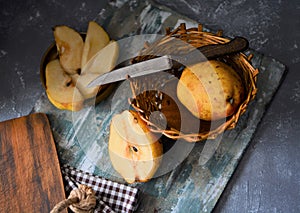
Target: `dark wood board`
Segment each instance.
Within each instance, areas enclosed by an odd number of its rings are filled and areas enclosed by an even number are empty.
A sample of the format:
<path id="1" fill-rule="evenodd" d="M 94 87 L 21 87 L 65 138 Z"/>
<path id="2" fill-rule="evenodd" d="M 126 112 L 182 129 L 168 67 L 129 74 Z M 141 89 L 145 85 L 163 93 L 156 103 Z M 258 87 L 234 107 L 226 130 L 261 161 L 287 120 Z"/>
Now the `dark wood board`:
<path id="1" fill-rule="evenodd" d="M 6 121 L 0 123 L 0 151 L 1 155 L 0 162 L 0 211 L 9 212 L 49 212 L 54 206 L 57 203 L 65 198 L 64 188 L 55 146 L 47 115 L 41 113 L 31 114 L 31 115 Z"/>

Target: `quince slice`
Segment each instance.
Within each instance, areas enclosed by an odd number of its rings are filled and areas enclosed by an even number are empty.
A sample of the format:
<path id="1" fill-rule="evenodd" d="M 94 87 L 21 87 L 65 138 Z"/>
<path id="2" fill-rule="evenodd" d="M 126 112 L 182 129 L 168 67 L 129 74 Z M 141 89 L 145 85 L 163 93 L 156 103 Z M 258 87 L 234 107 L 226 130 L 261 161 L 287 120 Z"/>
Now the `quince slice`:
<path id="1" fill-rule="evenodd" d="M 109 146 L 109 153 L 112 164 L 115 169 L 128 183 L 139 182 L 146 182 L 152 178 L 157 170 L 160 164 L 163 152 L 163 148 L 156 135 L 149 130 L 146 123 L 141 119 L 135 111 L 126 110 L 119 114 L 115 115 L 112 119 L 110 127 Z"/>
<path id="2" fill-rule="evenodd" d="M 84 98 L 76 87 L 70 76 L 66 74 L 63 68 L 62 68 L 60 63 L 58 59 L 51 61 L 47 64 L 46 69 L 46 92 L 49 99 L 52 104 L 58 108 L 61 109 L 76 111 L 80 110 L 83 106 Z"/>
<path id="3" fill-rule="evenodd" d="M 59 54 L 60 62 L 62 66 L 67 73 L 72 74 L 79 73 L 80 67 L 81 69 L 81 64 L 82 52 L 84 43 L 82 38 L 80 34 L 78 32 L 71 28 L 67 26 L 61 25 L 63 26 L 56 26 L 54 29 L 54 36 L 56 43 L 57 49 Z"/>
<path id="4" fill-rule="evenodd" d="M 82 56 L 81 65 L 82 67 L 99 51 L 103 48 L 109 43 L 110 39 L 108 35 L 104 29 L 94 21 L 90 21 L 89 23 L 85 41 L 84 44 Z"/>
<path id="5" fill-rule="evenodd" d="M 112 70 L 115 66 L 118 58 L 119 52 L 119 47 L 117 42 L 115 41 L 111 41 L 108 45 L 103 48 L 95 55 L 88 62 L 83 68 L 82 66 L 81 74 L 90 73 L 95 73 L 99 75 L 106 73 Z"/>
<path id="6" fill-rule="evenodd" d="M 88 73 L 80 75 L 77 74 L 71 75 L 72 81 L 75 82 L 76 82 L 76 86 L 79 90 L 85 99 L 94 98 L 99 90 L 100 86 L 97 86 L 89 88 L 87 86 L 90 82 L 97 78 L 100 75 L 93 73 Z"/>

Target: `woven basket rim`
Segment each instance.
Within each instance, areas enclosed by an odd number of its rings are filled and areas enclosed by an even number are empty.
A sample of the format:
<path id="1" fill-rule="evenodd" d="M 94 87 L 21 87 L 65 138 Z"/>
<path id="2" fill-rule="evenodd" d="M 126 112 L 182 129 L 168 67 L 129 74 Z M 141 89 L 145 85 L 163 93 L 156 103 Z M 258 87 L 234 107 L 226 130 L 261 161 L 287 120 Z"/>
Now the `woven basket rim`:
<path id="1" fill-rule="evenodd" d="M 238 122 L 241 115 L 245 113 L 249 104 L 255 97 L 257 92 L 257 88 L 256 83 L 259 70 L 253 67 L 251 63 L 252 55 L 247 56 L 241 52 L 230 56 L 229 57 L 232 61 L 243 70 L 243 72 L 249 80 L 247 87 L 248 93 L 244 101 L 240 105 L 237 111 L 232 115 L 223 123 L 216 128 L 208 132 L 201 132 L 191 133 L 185 134 L 179 130 L 173 129 L 161 129 L 153 123 L 143 116 L 143 110 L 136 106 L 132 100 L 129 100 L 133 108 L 138 112 L 141 119 L 145 121 L 149 126 L 151 131 L 155 133 L 159 133 L 164 135 L 169 138 L 176 140 L 179 139 L 183 139 L 189 142 L 195 142 L 202 141 L 208 139 L 214 139 L 226 130 L 235 128 Z M 145 51 L 152 46 L 158 45 L 162 43 L 167 41 L 170 37 L 177 37 L 181 39 L 187 39 L 186 43 L 187 42 L 193 45 L 198 45 L 197 42 L 202 43 L 199 45 L 216 44 L 221 44 L 229 42 L 232 39 L 221 36 L 224 32 L 220 30 L 215 33 L 211 32 L 207 32 L 203 31 L 203 25 L 198 23 L 198 27 L 188 28 L 187 30 L 185 23 L 181 23 L 178 27 L 172 30 L 170 28 L 166 28 L 166 35 L 161 39 L 151 44 L 145 43 Z M 134 86 L 131 80 L 131 89 L 133 93 L 133 100 L 136 98 Z"/>

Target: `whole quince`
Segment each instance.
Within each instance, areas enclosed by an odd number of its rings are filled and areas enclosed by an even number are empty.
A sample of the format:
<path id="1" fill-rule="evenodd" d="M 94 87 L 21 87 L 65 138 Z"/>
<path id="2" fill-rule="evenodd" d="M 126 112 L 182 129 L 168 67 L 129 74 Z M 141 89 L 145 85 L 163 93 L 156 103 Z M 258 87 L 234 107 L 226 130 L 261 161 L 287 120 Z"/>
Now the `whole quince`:
<path id="1" fill-rule="evenodd" d="M 177 86 L 177 96 L 180 101 L 193 115 L 200 119 L 210 121 L 225 118 L 235 113 L 241 103 L 244 99 L 245 89 L 241 78 L 237 72 L 230 66 L 223 62 L 216 60 L 210 60 L 189 66 L 184 69 Z"/>

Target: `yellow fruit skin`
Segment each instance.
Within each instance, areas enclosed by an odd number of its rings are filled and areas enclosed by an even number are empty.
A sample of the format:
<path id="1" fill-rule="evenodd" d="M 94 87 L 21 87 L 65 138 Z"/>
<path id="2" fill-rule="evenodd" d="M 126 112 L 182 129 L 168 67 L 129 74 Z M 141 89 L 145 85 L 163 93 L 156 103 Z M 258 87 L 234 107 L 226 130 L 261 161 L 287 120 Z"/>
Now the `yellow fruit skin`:
<path id="1" fill-rule="evenodd" d="M 111 162 L 116 171 L 129 183 L 138 182 L 145 182 L 150 180 L 154 175 L 160 164 L 163 151 L 162 145 L 154 134 L 149 131 L 145 122 L 141 120 L 135 112 L 126 110 L 120 114 L 114 116 L 110 125 L 109 148 L 109 153 Z"/>
<path id="2" fill-rule="evenodd" d="M 65 103 L 60 103 L 54 100 L 48 92 L 47 91 L 47 96 L 50 102 L 57 108 L 62 110 L 77 111 L 81 110 L 83 107 L 83 102 L 79 102 Z"/>
<path id="3" fill-rule="evenodd" d="M 211 60 L 211 61 L 199 63 L 186 68 L 181 75 L 180 80 L 177 86 L 177 96 L 180 101 L 193 115 L 200 119 L 209 121 L 221 119 L 232 115 L 237 109 L 243 100 L 245 91 L 241 78 L 231 67 L 224 63 L 216 60 Z"/>

